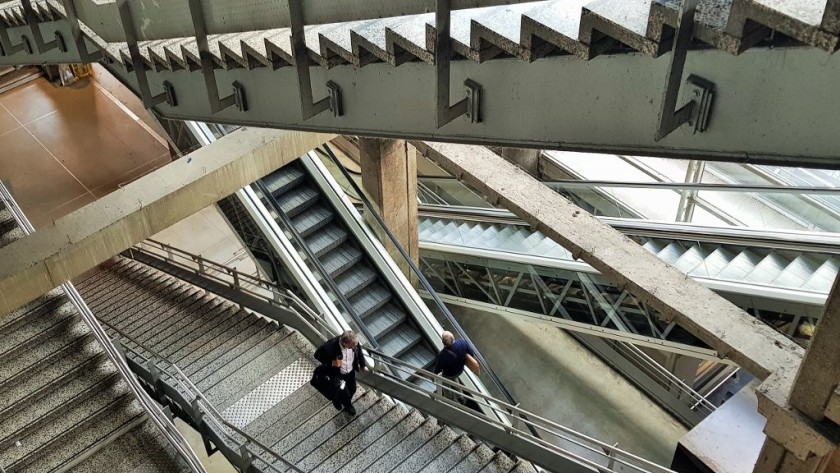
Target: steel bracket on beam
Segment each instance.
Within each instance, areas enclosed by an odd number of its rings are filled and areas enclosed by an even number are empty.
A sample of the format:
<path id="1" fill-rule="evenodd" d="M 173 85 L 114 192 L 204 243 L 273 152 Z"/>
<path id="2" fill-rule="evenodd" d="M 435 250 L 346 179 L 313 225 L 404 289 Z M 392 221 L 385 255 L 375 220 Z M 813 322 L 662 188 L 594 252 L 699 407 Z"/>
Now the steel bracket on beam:
<path id="1" fill-rule="evenodd" d="M 681 126 L 686 123 L 694 127 L 694 133 L 703 132 L 707 129 L 714 93 L 714 84 L 695 75 L 690 76 L 686 83 L 689 93 L 689 101 L 677 109 L 677 102 L 680 92 L 688 48 L 693 37 L 694 21 L 698 0 L 683 0 L 680 9 L 680 16 L 674 39 L 659 119 L 658 128 L 654 138 L 657 142 L 664 138 Z"/>
<path id="2" fill-rule="evenodd" d="M 25 35 L 22 38 L 20 43 L 12 44 L 10 37 L 6 28 L 0 25 L 0 56 L 12 55 L 22 51 L 32 54 L 32 49 L 28 39 Z"/>
<path id="3" fill-rule="evenodd" d="M 21 5 L 24 13 L 24 17 L 29 27 L 37 48 L 37 52 L 42 53 L 55 49 L 58 49 L 66 53 L 66 46 L 62 37 L 58 31 L 55 32 L 55 38 L 49 42 L 45 42 L 42 34 L 37 16 L 31 4 L 31 0 L 21 0 Z M 29 49 L 31 50 L 31 44 Z"/>
<path id="4" fill-rule="evenodd" d="M 177 105 L 173 85 L 169 82 L 164 80 L 163 85 L 164 91 L 157 95 L 152 95 L 144 61 L 141 55 L 131 12 L 131 3 L 127 0 L 118 0 L 117 5 L 118 11 L 125 35 L 133 70 L 136 77 L 142 101 L 145 108 L 150 109 L 158 104 L 165 103 L 173 107 Z"/>
<path id="5" fill-rule="evenodd" d="M 63 4 L 65 11 L 65 16 L 70 28 L 72 37 L 77 49 L 80 58 L 83 63 L 89 63 L 96 62 L 102 59 L 104 55 L 102 51 L 96 50 L 92 52 L 88 50 L 88 46 L 82 33 L 81 24 L 76 11 L 74 0 L 64 0 Z"/>
<path id="6" fill-rule="evenodd" d="M 336 117 L 343 116 L 343 110 L 340 87 L 333 81 L 327 81 L 328 96 L 316 102 L 313 98 L 312 86 L 310 72 L 310 63 L 305 42 L 304 28 L 305 24 L 301 0 L 287 0 L 290 14 L 292 53 L 296 69 L 301 103 L 301 111 L 303 120 L 308 120 L 316 115 L 329 110 Z"/>
<path id="7" fill-rule="evenodd" d="M 459 117 L 466 114 L 472 124 L 481 122 L 480 104 L 481 100 L 481 86 L 468 78 L 464 83 L 466 87 L 466 97 L 454 105 L 450 105 L 450 64 L 452 51 L 451 44 L 450 28 L 452 0 L 437 0 L 436 13 L 435 59 L 436 79 L 437 128 L 440 128 Z"/>
<path id="8" fill-rule="evenodd" d="M 213 60 L 209 47 L 207 29 L 202 0 L 189 0 L 189 7 L 196 38 L 201 64 L 201 68 L 210 102 L 211 113 L 215 114 L 232 106 L 243 112 L 247 111 L 247 102 L 244 88 L 241 83 L 233 82 L 234 93 L 221 99 L 216 78 Z"/>

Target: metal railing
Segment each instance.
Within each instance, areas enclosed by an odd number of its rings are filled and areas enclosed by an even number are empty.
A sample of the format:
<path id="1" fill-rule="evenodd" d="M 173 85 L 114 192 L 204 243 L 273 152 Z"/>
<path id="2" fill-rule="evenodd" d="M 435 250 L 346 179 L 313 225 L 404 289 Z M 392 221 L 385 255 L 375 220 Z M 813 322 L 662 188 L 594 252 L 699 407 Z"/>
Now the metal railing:
<path id="1" fill-rule="evenodd" d="M 456 409 L 462 410 L 466 408 L 451 399 L 464 392 L 483 406 L 512 418 L 526 427 L 524 430 L 516 425 L 509 426 L 502 423 L 496 418 L 470 409 L 469 414 L 480 418 L 484 421 L 513 435 L 526 438 L 540 447 L 599 472 L 604 473 L 608 472 L 673 473 L 672 470 L 571 429 L 521 408 L 516 405 L 502 401 L 407 363 L 374 350 L 369 350 L 369 356 L 376 362 L 373 371 L 408 389 L 417 389 L 413 384 L 403 381 L 397 373 L 404 371 L 415 372 L 439 388 L 432 392 L 422 392 L 425 396 Z M 543 435 L 535 435 L 534 431 L 541 432 Z M 558 443 L 553 443 L 547 439 L 551 439 Z"/>
<path id="2" fill-rule="evenodd" d="M 227 421 L 206 396 L 176 364 L 151 348 L 139 344 L 124 332 L 113 325 L 103 321 L 103 324 L 119 336 L 120 350 L 130 353 L 133 362 L 149 369 L 150 379 L 145 380 L 155 389 L 155 377 L 166 375 L 178 385 L 171 385 L 177 392 L 163 392 L 171 401 L 175 402 L 186 412 L 190 412 L 194 422 L 198 424 L 209 421 L 216 425 L 215 432 L 224 434 L 228 439 L 222 439 L 231 450 L 239 453 L 241 459 L 240 468 L 255 457 L 259 459 L 277 473 L 282 473 L 290 469 L 295 472 L 304 472 L 293 463 L 240 428 Z M 270 462 L 260 456 L 260 452 L 254 452 L 250 445 L 258 447 L 262 452 L 273 458 Z M 122 341 L 129 341 L 150 355 L 145 355 Z M 281 463 L 288 469 L 280 469 L 273 465 L 272 461 Z M 242 437 L 244 441 L 240 442 L 230 432 Z M 177 393 L 188 396 L 179 399 Z M 163 373 L 155 373 L 156 369 Z"/>
<path id="3" fill-rule="evenodd" d="M 485 427 L 491 426 L 514 436 L 526 437 L 540 447 L 601 472 L 619 471 L 612 468 L 620 466 L 621 470 L 651 473 L 664 473 L 670 470 L 568 428 L 520 408 L 517 404 L 503 401 L 427 371 L 373 349 L 365 348 L 366 365 L 373 370 L 373 376 L 382 376 L 437 402 L 443 402 L 462 414 L 480 418 Z M 160 369 L 165 377 L 159 378 L 166 383 L 171 378 L 180 388 L 180 392 L 188 395 L 178 404 L 202 407 L 202 413 L 194 417 L 208 416 L 216 424 L 242 437 L 244 441 L 228 438 L 241 451 L 249 451 L 249 445 L 253 445 L 283 463 L 289 463 L 281 455 L 273 451 L 245 432 L 227 422 L 181 369 L 162 355 L 133 341 L 127 334 L 103 321 L 122 340 L 129 341 L 140 349 L 121 343 L 122 349 L 130 352 L 137 371 Z M 181 259 L 192 265 L 203 259 L 204 272 L 195 272 L 203 277 L 219 278 L 211 273 L 210 268 L 222 275 L 232 284 L 234 269 L 170 246 L 156 242 L 152 245 L 163 253 L 170 252 L 169 261 Z M 487 408 L 487 412 L 475 411 L 444 396 L 444 392 L 462 392 Z M 279 294 L 286 292 L 274 283 L 240 273 L 240 281 L 250 280 L 267 288 L 268 292 Z M 430 382 L 436 389 L 430 392 L 399 376 L 399 372 L 407 372 Z M 299 314 L 301 322 L 320 315 L 301 301 L 304 312 Z M 525 428 L 504 423 L 488 412 L 495 412 L 520 424 Z M 400 399 L 399 392 L 383 389 L 382 392 Z M 151 385 L 155 383 L 153 373 L 151 377 L 140 375 Z M 483 437 L 482 427 L 470 432 L 479 437 Z M 251 291 L 243 284 L 233 287 L 239 291 Z M 585 451 L 588 458 L 569 449 Z M 320 342 L 333 335 L 328 331 Z M 435 411 L 425 411 L 429 414 L 436 415 Z M 557 445 L 546 439 L 562 443 Z"/>
<path id="4" fill-rule="evenodd" d="M 68 282 L 61 285 L 63 290 L 108 356 L 130 388 L 132 392 L 154 425 L 174 448 L 193 472 L 200 473 L 207 473 L 199 459 L 186 440 L 156 402 L 148 395 L 132 372 L 126 361 L 112 342 L 94 315 L 88 307 L 72 283 Z M 0 181 L 0 198 L 16 220 L 25 236 L 34 233 L 34 228 L 18 206 L 6 187 Z"/>
<path id="5" fill-rule="evenodd" d="M 136 260 L 135 253 L 148 255 L 159 258 L 170 264 L 249 295 L 275 307 L 304 314 L 308 320 L 318 325 L 312 328 L 326 339 L 331 330 L 329 323 L 324 315 L 314 310 L 290 290 L 258 276 L 245 273 L 190 252 L 178 248 L 152 239 L 147 239 L 126 251 L 123 255 Z"/>
<path id="6" fill-rule="evenodd" d="M 336 297 L 345 311 L 355 323 L 357 329 L 362 333 L 368 344 L 374 348 L 379 348 L 378 342 L 355 309 L 344 294 L 340 291 L 335 282 L 320 260 L 305 243 L 303 236 L 297 230 L 291 220 L 285 213 L 275 197 L 263 182 L 260 180 L 254 183 L 275 211 L 285 230 L 291 233 L 293 242 L 298 249 L 304 253 L 309 263 L 321 276 L 321 280 Z"/>
<path id="7" fill-rule="evenodd" d="M 376 209 L 328 145 L 324 144 L 323 153 L 339 170 L 351 186 L 356 195 L 354 196 L 364 204 L 368 212 L 383 231 L 391 243 L 398 251 L 422 286 L 429 294 L 439 311 L 444 316 L 458 336 L 464 340 L 472 347 L 477 359 L 495 386 L 508 402 L 512 404 L 517 404 L 513 396 L 505 386 L 477 347 L 449 310 L 425 276 L 396 237 L 391 231 Z M 532 434 L 538 437 L 538 432 L 534 430 Z"/>

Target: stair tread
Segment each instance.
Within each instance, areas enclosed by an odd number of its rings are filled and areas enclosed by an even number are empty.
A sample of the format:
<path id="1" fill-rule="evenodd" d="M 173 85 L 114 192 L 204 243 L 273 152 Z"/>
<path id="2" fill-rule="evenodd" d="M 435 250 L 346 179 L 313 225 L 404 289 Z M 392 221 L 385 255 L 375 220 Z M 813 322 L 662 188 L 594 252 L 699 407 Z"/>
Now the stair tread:
<path id="1" fill-rule="evenodd" d="M 354 457 L 345 463 L 339 465 L 339 470 L 333 469 L 333 463 L 338 463 L 339 455 L 332 457 L 320 468 L 315 471 L 337 471 L 337 473 L 347 473 L 364 471 L 380 463 L 382 457 L 395 458 L 401 453 L 398 449 L 401 444 L 403 450 L 408 450 L 413 444 L 422 440 L 424 435 L 431 435 L 432 431 L 428 427 L 429 422 L 417 410 L 413 410 L 384 436 L 374 441 L 361 451 L 353 451 Z M 387 471 L 383 465 L 383 471 Z M 384 459 L 383 464 L 388 462 Z"/>

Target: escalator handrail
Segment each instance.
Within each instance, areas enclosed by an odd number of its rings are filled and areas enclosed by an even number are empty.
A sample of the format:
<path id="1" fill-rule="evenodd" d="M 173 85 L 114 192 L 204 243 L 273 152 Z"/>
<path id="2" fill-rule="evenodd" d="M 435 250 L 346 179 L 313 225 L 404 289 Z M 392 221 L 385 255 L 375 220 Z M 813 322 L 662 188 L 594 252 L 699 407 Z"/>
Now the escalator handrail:
<path id="1" fill-rule="evenodd" d="M 436 305 L 461 338 L 465 340 L 475 351 L 476 357 L 494 383 L 510 404 L 516 405 L 517 403 L 512 395 L 507 389 L 484 357 L 439 297 L 425 276 L 396 237 L 391 231 L 370 201 L 355 181 L 349 174 L 346 169 L 327 144 L 322 145 L 329 158 L 336 166 L 353 188 L 359 198 L 366 206 L 368 211 L 385 233 L 390 241 L 399 252 L 426 291 L 430 294 Z M 534 429 L 531 434 L 538 435 Z"/>
<path id="2" fill-rule="evenodd" d="M 284 226 L 290 231 L 311 263 L 322 276 L 323 281 L 335 295 L 356 324 L 359 329 L 365 336 L 369 345 L 376 349 L 380 348 L 378 343 L 366 326 L 353 306 L 337 286 L 318 258 L 306 244 L 304 239 L 294 226 L 290 219 L 283 211 L 278 201 L 270 191 L 262 180 L 259 180 L 254 183 L 259 189 L 272 206 L 282 221 Z"/>

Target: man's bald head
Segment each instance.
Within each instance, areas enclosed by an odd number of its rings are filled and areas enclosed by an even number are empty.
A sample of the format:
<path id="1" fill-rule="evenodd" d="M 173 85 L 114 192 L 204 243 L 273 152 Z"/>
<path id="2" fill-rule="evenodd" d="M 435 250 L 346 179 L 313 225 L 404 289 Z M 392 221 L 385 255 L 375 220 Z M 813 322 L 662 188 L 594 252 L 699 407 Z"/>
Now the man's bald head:
<path id="1" fill-rule="evenodd" d="M 445 347 L 449 347 L 453 344 L 454 340 L 454 337 L 452 333 L 448 331 L 444 331 L 441 335 L 442 342 Z"/>

